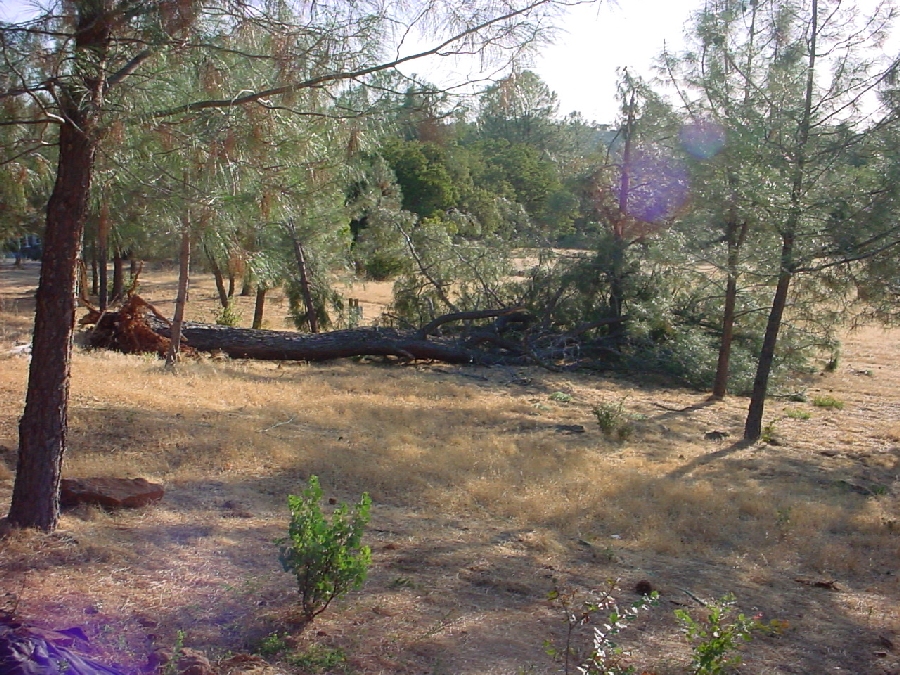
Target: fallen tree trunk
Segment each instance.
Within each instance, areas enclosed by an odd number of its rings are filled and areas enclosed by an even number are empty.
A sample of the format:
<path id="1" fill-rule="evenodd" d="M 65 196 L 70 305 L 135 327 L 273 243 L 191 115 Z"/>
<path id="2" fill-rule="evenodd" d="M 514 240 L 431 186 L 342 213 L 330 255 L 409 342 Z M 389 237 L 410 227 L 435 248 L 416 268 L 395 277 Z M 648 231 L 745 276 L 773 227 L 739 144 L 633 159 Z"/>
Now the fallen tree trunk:
<path id="1" fill-rule="evenodd" d="M 258 330 L 187 322 L 182 325 L 182 333 L 188 344 L 199 351 L 221 351 L 233 358 L 247 358 L 261 360 L 292 360 L 321 361 L 354 356 L 392 356 L 413 360 L 434 360 L 449 363 L 471 363 L 488 361 L 488 355 L 450 343 L 438 342 L 418 337 L 415 332 L 369 327 L 310 334 L 282 331 Z M 152 329 L 161 336 L 169 338 L 169 327 L 154 317 L 147 317 Z"/>
<path id="2" fill-rule="evenodd" d="M 187 322 L 182 323 L 182 337 L 187 351 L 220 352 L 237 359 L 315 361 L 362 356 L 384 356 L 410 360 L 424 360 L 458 364 L 514 364 L 537 363 L 542 365 L 561 359 L 571 361 L 572 344 L 586 330 L 623 319 L 606 319 L 579 327 L 574 334 L 549 334 L 543 337 L 546 345 L 537 348 L 534 336 L 506 334 L 509 330 L 530 324 L 531 318 L 521 307 L 456 313 L 437 318 L 421 330 L 400 330 L 391 328 L 363 327 L 315 334 L 252 329 Z M 138 296 L 132 296 L 119 311 L 101 314 L 94 309 L 81 323 L 96 323 L 89 337 L 90 346 L 132 353 L 155 352 L 164 357 L 170 346 L 173 325 L 153 307 Z M 448 322 L 496 319 L 492 324 L 471 327 L 440 338 L 429 335 Z"/>

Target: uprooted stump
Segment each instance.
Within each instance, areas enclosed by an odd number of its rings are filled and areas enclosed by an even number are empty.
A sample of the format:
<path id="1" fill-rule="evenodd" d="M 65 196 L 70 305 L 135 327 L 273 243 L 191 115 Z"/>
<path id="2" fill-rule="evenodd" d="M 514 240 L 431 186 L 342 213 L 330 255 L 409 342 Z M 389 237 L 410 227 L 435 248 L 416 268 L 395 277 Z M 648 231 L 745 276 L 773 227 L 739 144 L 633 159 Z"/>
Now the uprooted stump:
<path id="1" fill-rule="evenodd" d="M 86 317 L 81 321 L 82 325 L 94 324 L 89 337 L 90 347 L 108 349 L 125 353 L 155 353 L 164 358 L 170 348 L 171 340 L 153 329 L 148 321 L 149 316 L 153 316 L 155 321 L 170 324 L 152 305 L 135 294 L 117 311 L 109 311 L 102 314 L 92 308 Z M 181 352 L 187 354 L 195 354 L 194 350 L 186 344 L 181 344 Z"/>

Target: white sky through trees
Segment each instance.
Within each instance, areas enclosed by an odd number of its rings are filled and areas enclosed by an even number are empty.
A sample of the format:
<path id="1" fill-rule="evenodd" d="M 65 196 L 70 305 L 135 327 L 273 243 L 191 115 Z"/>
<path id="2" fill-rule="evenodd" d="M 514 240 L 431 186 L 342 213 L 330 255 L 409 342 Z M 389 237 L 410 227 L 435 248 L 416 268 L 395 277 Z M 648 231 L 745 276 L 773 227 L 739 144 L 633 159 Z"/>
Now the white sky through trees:
<path id="1" fill-rule="evenodd" d="M 665 46 L 676 52 L 683 48 L 685 28 L 692 12 L 704 6 L 705 0 L 604 0 L 600 2 L 571 7 L 560 18 L 554 44 L 542 46 L 527 67 L 535 71 L 559 97 L 559 113 L 581 112 L 586 119 L 604 123 L 613 123 L 616 116 L 615 86 L 618 68 L 626 67 L 636 74 L 650 78 L 652 61 Z M 408 74 L 417 74 L 440 85 L 450 82 L 496 78 L 503 75 L 489 69 L 480 73 L 481 64 L 474 60 L 468 63 L 454 62 L 447 58 L 412 62 L 403 70 Z M 10 21 L 25 18 L 33 11 L 34 3 L 30 0 L 0 0 L 0 20 Z M 878 5 L 878 0 L 857 0 L 857 4 L 865 13 Z M 889 49 L 898 50 L 896 37 L 889 41 Z M 428 43 L 423 41 L 409 46 L 409 51 Z"/>

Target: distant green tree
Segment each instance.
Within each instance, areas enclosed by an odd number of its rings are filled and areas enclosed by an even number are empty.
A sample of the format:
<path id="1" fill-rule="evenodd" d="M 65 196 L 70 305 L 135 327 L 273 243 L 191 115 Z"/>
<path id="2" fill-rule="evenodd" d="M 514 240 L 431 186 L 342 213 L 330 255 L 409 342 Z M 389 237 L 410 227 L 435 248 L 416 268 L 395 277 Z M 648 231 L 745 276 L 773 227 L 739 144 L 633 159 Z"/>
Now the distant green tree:
<path id="1" fill-rule="evenodd" d="M 388 140 L 382 149 L 382 153 L 395 174 L 397 182 L 401 189 L 403 208 L 424 218 L 431 217 L 455 207 L 460 199 L 460 190 L 449 167 L 447 151 L 437 144 L 417 141 Z"/>

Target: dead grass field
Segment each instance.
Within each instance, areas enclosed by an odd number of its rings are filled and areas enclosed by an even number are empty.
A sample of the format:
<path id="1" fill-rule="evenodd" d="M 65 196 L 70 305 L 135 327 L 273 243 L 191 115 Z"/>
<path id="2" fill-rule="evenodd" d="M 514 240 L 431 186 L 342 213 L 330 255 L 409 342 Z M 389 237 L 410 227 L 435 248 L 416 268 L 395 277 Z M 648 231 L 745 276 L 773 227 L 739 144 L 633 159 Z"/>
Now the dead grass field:
<path id="1" fill-rule="evenodd" d="M 167 497 L 154 509 L 112 514 L 91 509 L 65 513 L 57 534 L 17 533 L 0 548 L 0 603 L 26 621 L 48 628 L 83 627 L 102 659 L 137 673 L 154 647 L 171 647 L 182 630 L 185 645 L 217 658 L 258 649 L 262 638 L 279 631 L 296 655 L 318 647 L 343 650 L 345 662 L 325 673 L 463 675 L 562 672 L 542 650 L 545 639 L 561 640 L 566 622 L 545 598 L 556 583 L 586 593 L 618 577 L 623 601 L 633 601 L 635 582 L 646 578 L 662 594 L 659 606 L 621 637 L 639 668 L 660 675 L 685 673 L 689 655 L 671 611 L 733 592 L 742 611 L 788 622 L 781 636 L 758 636 L 744 651 L 743 674 L 842 673 L 881 675 L 900 672 L 900 332 L 870 327 L 846 335 L 839 370 L 799 383 L 810 402 L 769 401 L 772 443 L 738 444 L 747 401 L 735 398 L 711 405 L 702 393 L 641 379 L 556 374 L 536 369 L 340 362 L 316 365 L 203 360 L 185 363 L 169 375 L 154 358 L 75 350 L 66 476 L 140 476 L 166 483 Z M 286 495 L 299 492 L 310 474 L 319 475 L 327 495 L 349 502 L 368 490 L 374 502 L 368 538 L 374 562 L 366 584 L 299 632 L 294 579 L 280 570 L 273 540 L 287 531 Z M 6 355 L 17 341 L 27 340 L 38 268 L 14 270 L 6 263 L 0 271 L 0 503 L 9 504 L 28 361 Z M 600 432 L 591 408 L 622 401 L 636 429 L 626 442 L 613 441 Z M 175 274 L 146 270 L 141 295 L 170 315 Z M 194 284 L 188 318 L 210 321 L 216 304 L 211 278 Z M 385 285 L 355 287 L 369 319 L 386 299 Z M 287 662 L 288 653 L 271 658 L 271 674 L 316 672 Z M 287 305 L 274 298 L 266 313 L 269 326 L 281 329 Z M 813 406 L 813 398 L 827 394 L 845 402 L 842 410 Z M 252 315 L 251 298 L 241 298 L 245 325 Z M 709 431 L 729 432 L 723 441 L 703 438 Z M 834 581 L 837 591 L 800 582 Z"/>

